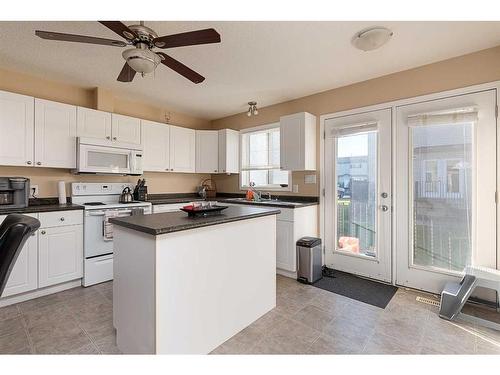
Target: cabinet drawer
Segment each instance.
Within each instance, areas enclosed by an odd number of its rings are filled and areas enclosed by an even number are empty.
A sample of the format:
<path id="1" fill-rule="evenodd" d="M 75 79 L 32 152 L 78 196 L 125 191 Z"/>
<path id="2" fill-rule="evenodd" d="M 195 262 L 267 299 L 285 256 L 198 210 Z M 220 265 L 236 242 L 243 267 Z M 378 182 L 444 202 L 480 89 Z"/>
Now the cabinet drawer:
<path id="1" fill-rule="evenodd" d="M 173 212 L 177 212 L 178 211 L 183 207 L 189 204 L 188 202 L 184 203 L 166 204 L 154 205 L 153 208 L 153 213 Z"/>
<path id="2" fill-rule="evenodd" d="M 294 220 L 294 209 L 286 208 L 281 208 L 280 206 L 279 210 L 280 208 L 281 213 L 277 215 L 277 220 L 285 221 L 289 221 L 293 222 Z"/>
<path id="3" fill-rule="evenodd" d="M 39 219 L 41 223 L 42 228 L 58 226 L 69 225 L 77 225 L 83 223 L 83 210 L 77 210 L 73 211 L 59 211 L 43 213 L 39 213 Z"/>

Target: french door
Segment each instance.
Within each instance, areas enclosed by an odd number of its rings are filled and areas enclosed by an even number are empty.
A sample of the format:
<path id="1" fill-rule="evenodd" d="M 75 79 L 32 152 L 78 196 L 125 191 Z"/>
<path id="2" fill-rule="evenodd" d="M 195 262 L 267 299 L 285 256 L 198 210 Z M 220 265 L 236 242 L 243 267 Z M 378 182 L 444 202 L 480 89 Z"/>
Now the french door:
<path id="1" fill-rule="evenodd" d="M 391 283 L 391 198 L 391 108 L 376 111 L 334 118 L 325 120 L 325 265 L 336 269 Z"/>
<path id="2" fill-rule="evenodd" d="M 395 228 L 396 284 L 403 285 L 440 294 L 446 281 L 459 279 L 460 273 L 466 265 L 478 265 L 496 268 L 496 118 L 495 114 L 496 90 L 481 92 L 397 107 L 395 113 L 396 150 L 395 157 L 396 187 Z"/>

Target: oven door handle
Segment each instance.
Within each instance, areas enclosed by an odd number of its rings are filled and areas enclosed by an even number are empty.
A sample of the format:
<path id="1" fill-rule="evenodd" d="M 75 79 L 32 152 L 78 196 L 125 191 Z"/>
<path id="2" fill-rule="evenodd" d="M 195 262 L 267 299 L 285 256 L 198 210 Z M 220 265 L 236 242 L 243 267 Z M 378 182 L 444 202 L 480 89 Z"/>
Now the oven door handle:
<path id="1" fill-rule="evenodd" d="M 106 214 L 103 212 L 89 212 L 88 215 L 91 216 L 103 216 Z"/>

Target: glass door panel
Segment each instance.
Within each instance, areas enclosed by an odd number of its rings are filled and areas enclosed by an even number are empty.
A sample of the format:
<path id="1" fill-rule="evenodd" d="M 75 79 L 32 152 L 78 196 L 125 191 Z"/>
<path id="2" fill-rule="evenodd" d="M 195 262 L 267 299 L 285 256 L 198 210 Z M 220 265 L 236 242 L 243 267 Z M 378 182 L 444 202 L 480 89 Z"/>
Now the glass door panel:
<path id="1" fill-rule="evenodd" d="M 337 250 L 375 258 L 376 254 L 377 188 L 377 132 L 364 133 L 349 135 L 337 138 L 336 157 L 337 201 Z"/>
<path id="2" fill-rule="evenodd" d="M 413 264 L 417 266 L 430 267 L 453 271 L 462 271 L 472 258 L 472 200 L 473 126 L 473 122 L 417 127 L 410 129 L 412 158 L 413 216 Z"/>

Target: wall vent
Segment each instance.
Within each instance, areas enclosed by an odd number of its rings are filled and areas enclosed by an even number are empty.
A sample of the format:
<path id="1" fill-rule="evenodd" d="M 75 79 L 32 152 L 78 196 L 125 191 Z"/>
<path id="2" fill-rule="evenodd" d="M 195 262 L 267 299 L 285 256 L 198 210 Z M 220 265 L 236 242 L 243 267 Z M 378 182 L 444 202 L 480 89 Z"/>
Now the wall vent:
<path id="1" fill-rule="evenodd" d="M 440 307 L 440 301 L 435 299 L 425 297 L 417 296 L 416 299 L 416 301 L 430 305 L 438 307 Z"/>

